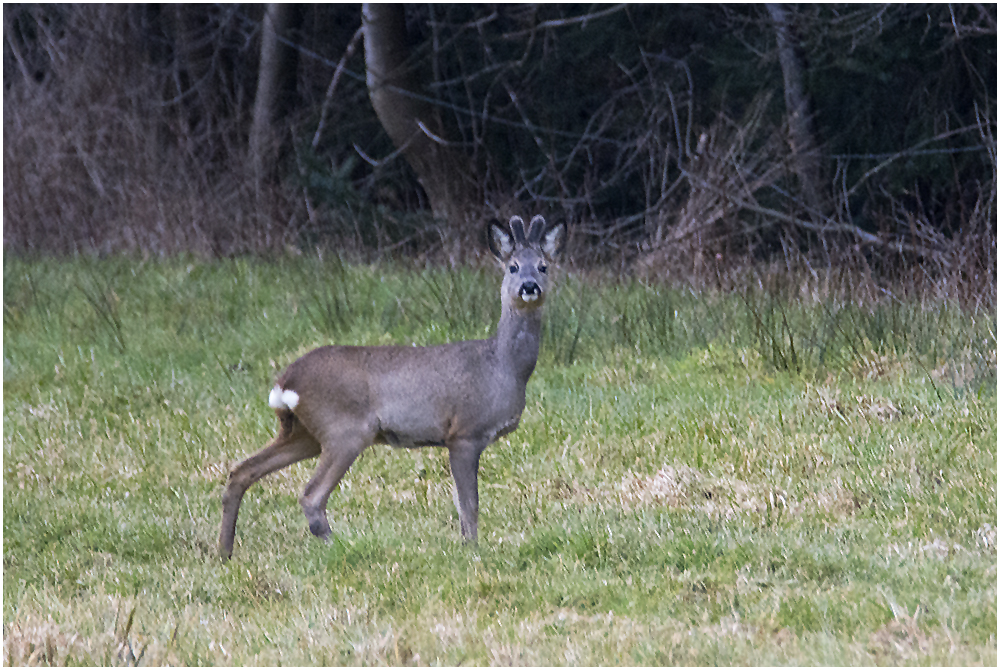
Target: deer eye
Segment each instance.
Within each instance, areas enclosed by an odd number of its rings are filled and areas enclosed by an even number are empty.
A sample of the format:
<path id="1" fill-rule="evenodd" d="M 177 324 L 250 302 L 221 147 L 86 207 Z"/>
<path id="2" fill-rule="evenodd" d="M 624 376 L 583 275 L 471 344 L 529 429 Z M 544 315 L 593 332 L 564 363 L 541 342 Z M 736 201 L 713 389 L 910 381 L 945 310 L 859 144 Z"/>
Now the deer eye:
<path id="1" fill-rule="evenodd" d="M 509 266 L 509 270 L 511 274 L 515 274 L 518 270 L 518 264 L 514 263 Z"/>
<path id="2" fill-rule="evenodd" d="M 543 264 L 542 264 L 538 266 L 538 268 L 539 272 L 543 273 L 547 273 L 547 265 Z"/>

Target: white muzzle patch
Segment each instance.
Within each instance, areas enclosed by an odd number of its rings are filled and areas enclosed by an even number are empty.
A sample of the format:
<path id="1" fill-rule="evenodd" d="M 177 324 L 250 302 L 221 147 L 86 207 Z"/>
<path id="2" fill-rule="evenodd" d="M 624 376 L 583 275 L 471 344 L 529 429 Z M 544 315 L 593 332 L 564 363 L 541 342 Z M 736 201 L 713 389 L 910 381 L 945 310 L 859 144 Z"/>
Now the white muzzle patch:
<path id="1" fill-rule="evenodd" d="M 291 411 L 295 409 L 299 401 L 299 396 L 295 391 L 288 389 L 282 390 L 277 384 L 270 392 L 268 398 L 268 402 L 269 406 L 276 410 L 285 409 Z"/>

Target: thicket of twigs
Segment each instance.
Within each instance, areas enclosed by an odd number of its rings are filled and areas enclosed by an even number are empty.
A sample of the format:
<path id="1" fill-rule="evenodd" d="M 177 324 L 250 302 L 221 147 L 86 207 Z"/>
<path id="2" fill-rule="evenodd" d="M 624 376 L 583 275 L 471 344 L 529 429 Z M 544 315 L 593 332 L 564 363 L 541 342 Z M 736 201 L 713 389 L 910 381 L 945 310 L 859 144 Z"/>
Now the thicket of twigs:
<path id="1" fill-rule="evenodd" d="M 761 7 L 608 7 L 592 13 L 563 6 L 419 6 L 407 9 L 415 70 L 422 72 L 422 95 L 433 101 L 453 144 L 472 158 L 484 217 L 539 212 L 570 221 L 574 231 L 572 254 L 581 264 L 600 262 L 655 278 L 722 283 L 750 268 L 792 269 L 820 280 L 843 270 L 979 305 L 996 305 L 996 7 L 820 7 L 797 9 L 794 19 L 813 102 L 824 198 L 820 208 L 807 206 L 799 192 L 772 29 Z M 365 257 L 393 254 L 445 260 L 470 236 L 430 217 L 424 193 L 371 110 L 364 79 L 364 47 L 358 6 L 301 7 L 297 24 L 282 37 L 296 57 L 273 180 L 255 184 L 247 143 L 253 116 L 263 8 L 233 5 L 208 7 L 66 6 L 4 8 L 4 251 L 22 254 L 110 253 L 229 255 L 331 247 Z"/>

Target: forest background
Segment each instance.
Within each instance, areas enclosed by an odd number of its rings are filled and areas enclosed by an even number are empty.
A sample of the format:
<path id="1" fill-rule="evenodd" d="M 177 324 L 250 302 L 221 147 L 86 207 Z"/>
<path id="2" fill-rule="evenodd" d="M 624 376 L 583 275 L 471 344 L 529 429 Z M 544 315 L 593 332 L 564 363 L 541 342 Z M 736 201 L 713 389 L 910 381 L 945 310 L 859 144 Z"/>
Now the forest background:
<path id="1" fill-rule="evenodd" d="M 973 302 L 995 303 L 996 231 L 996 7 L 992 5 L 368 5 L 152 5 L 4 7 L 4 250 L 18 254 L 137 253 L 147 256 L 191 252 L 208 257 L 332 248 L 361 260 L 391 256 L 455 262 L 479 251 L 484 219 L 538 213 L 572 224 L 571 258 L 653 277 L 718 281 L 720 273 L 763 261 L 811 270 L 844 267 Z"/>

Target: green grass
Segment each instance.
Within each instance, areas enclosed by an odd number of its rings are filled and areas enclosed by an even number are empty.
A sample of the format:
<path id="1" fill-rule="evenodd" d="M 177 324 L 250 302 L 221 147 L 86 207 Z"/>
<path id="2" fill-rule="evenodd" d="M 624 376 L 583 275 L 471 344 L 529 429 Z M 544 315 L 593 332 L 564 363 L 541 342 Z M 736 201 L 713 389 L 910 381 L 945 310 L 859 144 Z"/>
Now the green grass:
<path id="1" fill-rule="evenodd" d="M 334 539 L 328 545 L 311 538 L 296 500 L 313 464 L 299 464 L 263 480 L 243 500 L 234 559 L 225 565 L 215 555 L 222 488 L 230 466 L 268 443 L 277 425 L 265 397 L 279 369 L 312 347 L 327 343 L 432 343 L 489 335 L 498 315 L 498 273 L 487 271 L 355 266 L 314 258 L 283 260 L 25 261 L 4 260 L 4 662 L 11 664 L 538 664 L 542 665 L 789 664 L 996 664 L 997 468 L 996 317 L 945 305 L 812 303 L 757 290 L 717 296 L 565 274 L 549 307 L 542 353 L 519 430 L 490 447 L 482 458 L 480 542 L 474 549 L 460 542 L 445 451 L 371 448 L 357 461 L 329 503 Z"/>

